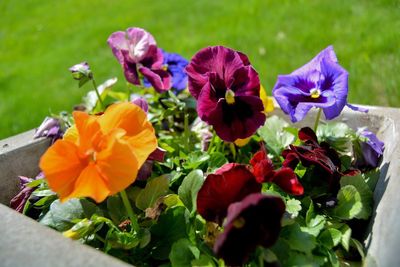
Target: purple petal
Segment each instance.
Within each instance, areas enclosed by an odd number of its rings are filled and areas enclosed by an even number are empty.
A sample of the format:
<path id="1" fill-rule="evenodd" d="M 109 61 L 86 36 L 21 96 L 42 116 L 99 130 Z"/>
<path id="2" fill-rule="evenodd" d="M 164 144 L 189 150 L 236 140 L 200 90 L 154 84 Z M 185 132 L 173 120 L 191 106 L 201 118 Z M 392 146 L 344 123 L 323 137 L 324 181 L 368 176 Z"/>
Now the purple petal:
<path id="1" fill-rule="evenodd" d="M 132 95 L 134 96 L 131 96 L 131 103 L 132 103 L 138 106 L 144 111 L 147 113 L 148 111 L 148 104 L 145 98 L 135 95 Z"/>
<path id="2" fill-rule="evenodd" d="M 171 87 L 171 78 L 170 74 L 166 71 L 161 69 L 153 70 L 146 67 L 140 67 L 139 70 L 146 78 L 152 85 L 157 92 L 161 93 L 166 91 L 170 89 Z"/>
<path id="3" fill-rule="evenodd" d="M 122 55 L 121 50 L 129 51 L 128 50 L 128 42 L 126 37 L 126 33 L 121 31 L 117 31 L 119 32 L 115 32 L 108 38 L 107 42 L 110 47 L 111 48 L 114 55 L 116 57 L 120 64 L 123 64 L 124 60 L 124 56 Z"/>
<path id="4" fill-rule="evenodd" d="M 215 72 L 220 77 L 224 78 L 225 84 L 227 85 L 232 83 L 232 78 L 236 70 L 244 66 L 243 62 L 239 54 L 232 49 L 221 46 L 216 46 L 212 47 L 208 47 L 201 50 L 194 55 L 186 69 L 186 71 L 189 77 L 189 92 L 197 99 L 201 90 L 207 82 L 209 77 L 208 72 Z"/>
<path id="5" fill-rule="evenodd" d="M 167 151 L 159 147 L 158 147 L 148 156 L 148 160 L 151 160 L 160 162 L 164 162 L 165 155 Z"/>
<path id="6" fill-rule="evenodd" d="M 327 59 L 331 61 L 332 62 L 337 63 L 338 61 L 335 53 L 333 49 L 333 46 L 329 46 L 323 50 L 309 62 L 300 68 L 292 72 L 291 75 L 303 76 L 310 72 L 311 71 L 316 70 L 320 72 L 321 68 L 320 64 L 323 59 Z"/>
<path id="7" fill-rule="evenodd" d="M 369 111 L 368 109 L 363 107 L 357 106 L 347 103 L 346 106 L 355 111 L 364 112 L 364 113 L 368 113 Z"/>
<path id="8" fill-rule="evenodd" d="M 148 56 L 148 52 L 151 46 L 156 47 L 156 43 L 152 35 L 146 31 L 140 28 L 128 28 L 127 31 L 129 57 L 136 63 L 138 63 L 143 59 Z"/>

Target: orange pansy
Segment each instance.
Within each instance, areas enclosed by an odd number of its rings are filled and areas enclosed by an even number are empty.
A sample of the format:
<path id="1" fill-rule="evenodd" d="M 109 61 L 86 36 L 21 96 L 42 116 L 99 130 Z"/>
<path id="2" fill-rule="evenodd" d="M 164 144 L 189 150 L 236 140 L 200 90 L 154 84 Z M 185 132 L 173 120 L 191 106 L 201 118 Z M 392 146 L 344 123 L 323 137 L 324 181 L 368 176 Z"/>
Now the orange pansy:
<path id="1" fill-rule="evenodd" d="M 139 169 L 147 158 L 158 146 L 153 127 L 147 119 L 146 113 L 137 106 L 130 103 L 119 103 L 111 106 L 100 116 L 89 115 L 86 113 L 77 111 L 73 113 L 75 125 L 68 130 L 63 139 L 55 142 L 40 159 L 40 167 L 44 173 L 51 189 L 59 194 L 61 202 L 74 197 L 90 197 L 97 202 L 101 202 L 107 197 L 123 190 L 135 181 Z"/>

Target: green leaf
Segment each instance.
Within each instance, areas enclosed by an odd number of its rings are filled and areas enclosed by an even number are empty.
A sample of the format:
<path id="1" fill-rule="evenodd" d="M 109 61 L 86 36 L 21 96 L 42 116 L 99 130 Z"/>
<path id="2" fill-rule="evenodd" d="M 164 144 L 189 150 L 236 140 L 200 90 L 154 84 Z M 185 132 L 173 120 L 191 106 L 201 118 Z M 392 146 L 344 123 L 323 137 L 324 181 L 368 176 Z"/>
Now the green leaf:
<path id="1" fill-rule="evenodd" d="M 191 266 L 191 262 L 194 260 L 199 258 L 200 254 L 200 250 L 187 239 L 184 238 L 177 241 L 172 245 L 171 251 L 169 255 L 169 258 L 173 267 L 187 266 Z"/>
<path id="2" fill-rule="evenodd" d="M 184 206 L 184 205 L 182 201 L 177 194 L 170 194 L 163 197 L 163 203 L 168 207 L 166 208 L 171 208 L 177 206 Z"/>
<path id="3" fill-rule="evenodd" d="M 371 191 L 374 191 L 375 189 L 376 183 L 378 182 L 380 175 L 380 171 L 378 168 L 377 170 L 373 170 L 369 172 L 365 173 L 363 173 L 364 178 Z"/>
<path id="4" fill-rule="evenodd" d="M 274 115 L 266 120 L 265 124 L 260 128 L 257 132 L 265 142 L 269 152 L 273 153 L 276 156 L 280 156 L 281 152 L 290 144 L 296 140 L 296 136 L 289 132 L 283 129 L 289 126 L 287 122 Z"/>
<path id="5" fill-rule="evenodd" d="M 295 223 L 288 226 L 287 226 L 282 229 L 281 237 L 286 240 L 291 248 L 291 249 L 306 253 L 311 253 L 311 252 L 316 246 L 316 240 L 314 236 L 308 233 L 302 229 L 298 223 Z"/>
<path id="6" fill-rule="evenodd" d="M 302 230 L 307 232 L 316 237 L 319 235 L 320 231 L 324 228 L 326 221 L 325 217 L 323 215 L 315 214 L 314 209 L 314 205 L 312 201 L 310 201 L 309 209 L 307 210 L 306 217 L 306 226 L 308 227 L 302 227 Z"/>
<path id="7" fill-rule="evenodd" d="M 348 185 L 352 185 L 356 188 L 360 195 L 361 199 L 362 207 L 361 211 L 354 216 L 355 218 L 360 219 L 368 219 L 372 213 L 373 205 L 373 193 L 361 174 L 360 175 L 352 176 L 345 176 L 341 178 L 340 183 L 342 187 Z"/>
<path id="8" fill-rule="evenodd" d="M 342 219 L 347 220 L 354 218 L 359 213 L 360 213 L 363 207 L 360 194 L 357 190 L 353 185 L 347 185 L 343 187 L 342 187 L 339 192 L 337 197 L 338 199 L 338 205 L 334 208 L 333 213 L 336 216 Z"/>
<path id="9" fill-rule="evenodd" d="M 201 254 L 203 255 L 200 255 L 199 259 L 192 260 L 190 266 L 194 266 L 209 267 L 214 267 L 216 266 L 214 261 L 213 258 L 205 254 Z"/>
<path id="10" fill-rule="evenodd" d="M 40 197 L 44 197 L 56 195 L 57 194 L 52 191 L 53 190 L 47 189 L 39 189 L 35 190 L 32 194 L 34 196 Z"/>
<path id="11" fill-rule="evenodd" d="M 126 212 L 122 201 L 118 194 L 107 198 L 107 210 L 109 214 L 110 217 L 114 223 L 118 225 L 123 219 L 125 217 L 126 219 Z"/>
<path id="12" fill-rule="evenodd" d="M 149 180 L 148 181 L 144 189 L 141 190 L 136 199 L 136 205 L 138 209 L 144 210 L 150 207 L 152 207 L 159 197 L 163 196 L 167 194 L 169 189 L 169 183 L 167 175 L 163 175 Z"/>
<path id="13" fill-rule="evenodd" d="M 209 156 L 206 152 L 198 151 L 194 151 L 196 152 L 191 152 L 188 156 L 187 160 L 186 161 L 183 165 L 184 168 L 187 169 L 197 169 L 200 165 L 204 163 L 210 159 L 210 154 Z"/>
<path id="14" fill-rule="evenodd" d="M 196 209 L 196 204 L 197 194 L 201 187 L 204 181 L 203 174 L 204 173 L 200 170 L 194 170 L 188 174 L 184 179 L 181 185 L 178 190 L 178 194 L 180 198 L 190 212 L 194 212 Z"/>
<path id="15" fill-rule="evenodd" d="M 330 122 L 324 125 L 319 125 L 317 132 L 317 134 L 319 141 L 324 141 L 328 143 L 339 152 L 346 152 L 351 151 L 352 145 L 350 136 L 353 131 L 347 124 L 340 122 Z"/>
<path id="16" fill-rule="evenodd" d="M 152 257 L 159 260 L 163 260 L 168 259 L 170 252 L 172 244 L 176 241 L 182 238 L 187 238 L 187 233 L 186 228 L 189 223 L 189 214 L 185 207 L 178 206 L 167 210 L 165 213 L 161 214 L 159 218 L 157 223 L 150 228 L 152 236 L 152 240 L 150 246 L 152 246 Z"/>
<path id="17" fill-rule="evenodd" d="M 302 209 L 300 201 L 295 199 L 289 199 L 286 203 L 286 210 L 289 214 L 290 213 L 292 218 L 296 218 L 301 210 Z"/>
<path id="18" fill-rule="evenodd" d="M 213 172 L 217 169 L 219 168 L 226 163 L 228 163 L 228 161 L 224 155 L 220 152 L 214 152 L 210 154 L 210 158 L 208 164 L 208 172 L 212 173 Z"/>
<path id="19" fill-rule="evenodd" d="M 352 230 L 351 229 L 348 225 L 344 224 L 339 230 L 341 231 L 342 235 L 341 244 L 346 251 L 349 251 L 350 242 Z"/>
<path id="20" fill-rule="evenodd" d="M 45 180 L 42 178 L 40 179 L 34 180 L 30 182 L 25 185 L 27 187 L 33 188 L 38 186 L 42 184 L 42 182 L 43 184 Z"/>
<path id="21" fill-rule="evenodd" d="M 350 246 L 356 248 L 360 255 L 363 261 L 365 258 L 365 254 L 363 245 L 356 239 L 352 238 L 350 240 Z"/>
<path id="22" fill-rule="evenodd" d="M 130 232 L 120 232 L 112 230 L 110 231 L 109 231 L 106 238 L 107 242 L 108 249 L 111 248 L 129 250 L 136 247 L 140 244 L 140 240 L 137 235 Z"/>
<path id="23" fill-rule="evenodd" d="M 319 235 L 318 239 L 326 248 L 330 249 L 336 246 L 340 243 L 342 235 L 340 231 L 336 229 L 332 228 L 329 228 L 325 230 Z"/>
<path id="24" fill-rule="evenodd" d="M 63 204 L 58 200 L 54 201 L 50 206 L 49 210 L 46 214 L 39 222 L 43 224 L 55 229 L 59 231 L 64 231 L 70 229 L 75 223 L 72 221 L 79 219 L 90 218 L 98 209 L 95 204 L 85 199 L 71 199 Z"/>

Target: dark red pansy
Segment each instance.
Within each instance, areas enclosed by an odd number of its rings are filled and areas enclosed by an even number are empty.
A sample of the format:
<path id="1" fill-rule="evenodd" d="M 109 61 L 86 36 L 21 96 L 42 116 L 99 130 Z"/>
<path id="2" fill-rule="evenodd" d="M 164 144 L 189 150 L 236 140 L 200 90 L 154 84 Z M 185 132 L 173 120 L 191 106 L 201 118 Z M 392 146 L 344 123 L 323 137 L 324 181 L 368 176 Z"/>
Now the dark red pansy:
<path id="1" fill-rule="evenodd" d="M 304 188 L 298 180 L 297 176 L 291 168 L 284 167 L 278 170 L 274 170 L 273 162 L 268 157 L 265 148 L 263 148 L 256 153 L 250 161 L 252 168 L 253 173 L 255 176 L 257 181 L 261 183 L 266 182 L 271 182 L 277 184 L 281 189 L 287 193 L 294 195 L 302 195 L 304 192 Z"/>
<path id="2" fill-rule="evenodd" d="M 264 195 L 260 193 L 254 193 L 249 195 L 241 201 L 231 204 L 228 210 L 228 214 L 223 233 L 218 236 L 214 245 L 214 251 L 217 256 L 223 258 L 227 266 L 239 266 L 245 264 L 251 253 L 260 245 L 266 247 L 272 246 L 278 239 L 281 227 L 281 220 L 285 210 L 285 205 L 283 201 L 280 197 L 269 195 Z"/>
<path id="3" fill-rule="evenodd" d="M 342 175 L 340 171 L 341 167 L 341 162 L 338 153 L 325 142 L 318 143 L 317 137 L 312 129 L 308 127 L 300 129 L 298 135 L 300 140 L 303 141 L 304 145 L 298 146 L 290 145 L 290 149 L 284 151 L 282 155 L 285 159 L 283 163 L 283 166 L 294 170 L 300 161 L 304 167 L 314 166 L 317 168 L 316 172 L 327 178 L 330 188 L 334 190 L 338 189 L 339 180 Z"/>
<path id="4" fill-rule="evenodd" d="M 205 220 L 215 222 L 221 225 L 226 216 L 229 205 L 235 202 L 240 201 L 249 194 L 257 192 L 261 192 L 261 184 L 257 182 L 251 171 L 244 165 L 233 163 L 229 163 L 224 165 L 213 174 L 208 175 L 197 195 L 197 211 Z"/>

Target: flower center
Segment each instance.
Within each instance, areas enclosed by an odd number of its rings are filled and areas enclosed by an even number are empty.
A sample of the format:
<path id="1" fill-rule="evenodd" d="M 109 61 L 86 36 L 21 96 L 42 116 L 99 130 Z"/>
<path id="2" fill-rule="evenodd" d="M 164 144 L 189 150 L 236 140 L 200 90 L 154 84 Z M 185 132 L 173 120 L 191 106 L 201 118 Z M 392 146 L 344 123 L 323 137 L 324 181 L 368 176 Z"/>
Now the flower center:
<path id="1" fill-rule="evenodd" d="M 228 89 L 225 94 L 225 99 L 228 104 L 234 104 L 235 102 L 235 93 L 230 89 Z"/>
<path id="2" fill-rule="evenodd" d="M 245 223 L 246 223 L 244 218 L 242 217 L 237 218 L 233 223 L 233 226 L 236 228 L 240 229 L 240 228 L 244 227 Z"/>
<path id="3" fill-rule="evenodd" d="M 310 90 L 311 98 L 319 98 L 321 94 L 321 93 L 320 89 L 314 88 Z"/>

